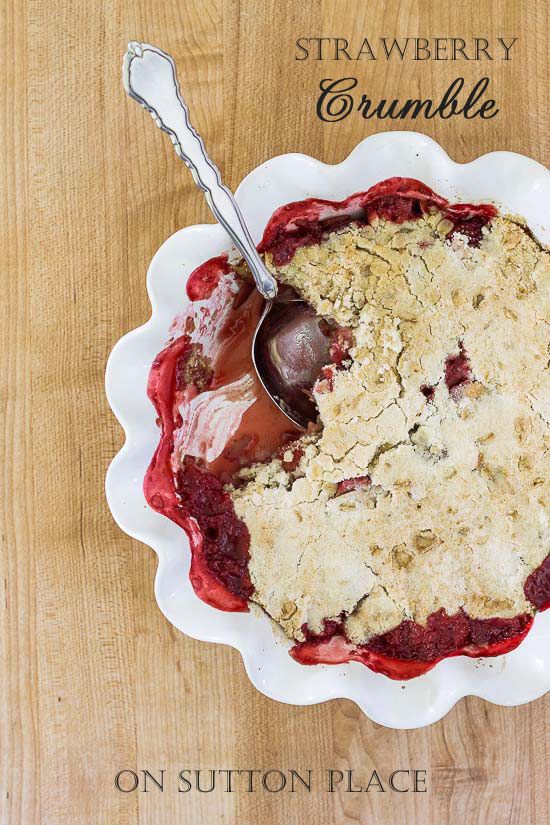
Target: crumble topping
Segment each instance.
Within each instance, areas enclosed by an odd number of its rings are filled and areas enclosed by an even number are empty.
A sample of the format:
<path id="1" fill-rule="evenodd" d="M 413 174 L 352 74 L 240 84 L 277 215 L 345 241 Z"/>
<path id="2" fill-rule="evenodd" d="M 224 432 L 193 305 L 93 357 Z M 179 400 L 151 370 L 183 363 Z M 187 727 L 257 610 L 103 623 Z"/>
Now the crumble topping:
<path id="1" fill-rule="evenodd" d="M 473 618 L 509 617 L 534 611 L 522 588 L 528 576 L 550 552 L 550 531 L 548 521 L 550 387 L 549 372 L 550 258 L 514 219 L 498 217 L 482 230 L 480 245 L 474 248 L 437 210 L 416 220 L 399 224 L 379 219 L 366 226 L 349 225 L 318 244 L 298 249 L 289 264 L 276 268 L 268 254 L 266 261 L 279 280 L 292 286 L 324 316 L 352 332 L 342 369 L 329 369 L 313 388 L 323 430 L 303 437 L 280 458 L 242 470 L 236 486 L 229 489 L 236 512 L 251 532 L 249 569 L 256 601 L 295 639 L 303 640 L 303 624 L 314 633 L 322 632 L 324 620 L 342 620 L 349 639 L 360 644 L 410 618 L 420 623 L 442 608 L 452 615 L 462 608 Z"/>

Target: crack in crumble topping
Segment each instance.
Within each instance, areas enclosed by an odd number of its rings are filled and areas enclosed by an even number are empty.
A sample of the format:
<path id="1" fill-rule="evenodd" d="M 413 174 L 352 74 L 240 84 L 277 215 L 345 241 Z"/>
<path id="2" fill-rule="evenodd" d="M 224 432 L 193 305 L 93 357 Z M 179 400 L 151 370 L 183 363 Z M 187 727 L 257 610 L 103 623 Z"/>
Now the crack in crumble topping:
<path id="1" fill-rule="evenodd" d="M 314 390 L 323 430 L 304 437 L 280 458 L 242 470 L 230 492 L 237 515 L 246 523 L 251 537 L 249 571 L 255 590 L 253 597 L 291 637 L 303 640 L 302 625 L 320 634 L 324 620 L 344 617 L 345 634 L 359 645 L 409 619 L 422 623 L 442 607 L 451 615 L 462 608 L 473 618 L 511 617 L 534 610 L 522 591 L 525 580 L 550 552 L 550 533 L 548 521 L 550 388 L 548 367 L 550 344 L 550 257 L 514 219 L 497 217 L 484 229 L 480 247 L 471 247 L 460 233 L 446 239 L 453 224 L 435 211 L 417 220 L 398 225 L 381 219 L 368 226 L 349 225 L 319 244 L 298 249 L 290 263 L 277 269 L 268 255 L 266 262 L 279 280 L 293 286 L 320 314 L 353 331 L 346 367 L 318 380 Z"/>

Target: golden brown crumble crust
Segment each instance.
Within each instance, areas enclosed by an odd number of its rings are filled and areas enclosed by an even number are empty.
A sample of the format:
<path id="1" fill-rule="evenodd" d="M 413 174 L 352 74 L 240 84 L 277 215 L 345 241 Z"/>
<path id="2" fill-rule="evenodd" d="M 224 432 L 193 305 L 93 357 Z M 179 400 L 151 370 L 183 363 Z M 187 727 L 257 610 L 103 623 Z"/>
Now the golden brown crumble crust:
<path id="1" fill-rule="evenodd" d="M 268 256 L 267 262 L 278 278 L 296 288 L 322 314 L 354 330 L 349 369 L 334 372 L 332 391 L 322 379 L 315 390 L 323 431 L 303 439 L 303 455 L 297 470 L 287 473 L 279 459 L 244 470 L 242 486 L 231 491 L 237 514 L 247 523 L 251 538 L 249 570 L 256 591 L 253 597 L 293 638 L 302 639 L 301 625 L 320 633 L 324 619 L 346 615 L 346 633 L 359 644 L 409 618 L 421 622 L 442 607 L 452 614 L 462 607 L 474 618 L 509 617 L 532 610 L 523 593 L 525 578 L 549 555 L 550 539 L 548 522 L 550 387 L 548 378 L 550 277 L 549 257 L 515 220 L 498 216 L 484 229 L 481 245 L 474 249 L 459 234 L 446 241 L 451 224 L 436 211 L 416 221 L 399 225 L 381 220 L 369 226 L 351 225 L 332 234 L 321 244 L 299 249 L 289 264 L 276 270 Z M 463 350 L 469 360 L 472 381 L 450 393 L 445 381 L 446 360 Z M 369 475 L 371 483 L 337 495 L 339 481 Z M 420 387 L 433 388 L 428 399 Z"/>

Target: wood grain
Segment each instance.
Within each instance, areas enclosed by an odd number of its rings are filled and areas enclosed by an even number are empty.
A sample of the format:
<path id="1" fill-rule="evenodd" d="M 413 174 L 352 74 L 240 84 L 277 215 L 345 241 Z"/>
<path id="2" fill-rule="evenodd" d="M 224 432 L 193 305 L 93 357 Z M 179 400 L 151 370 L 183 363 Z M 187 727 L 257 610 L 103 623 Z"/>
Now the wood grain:
<path id="1" fill-rule="evenodd" d="M 102 383 L 106 358 L 117 338 L 149 317 L 144 272 L 159 244 L 178 227 L 211 220 L 204 202 L 168 143 L 139 108 L 125 99 L 120 80 L 120 61 L 128 40 L 136 38 L 160 44 L 176 57 L 193 117 L 232 186 L 264 159 L 285 151 L 304 151 L 331 163 L 341 160 L 363 136 L 393 124 L 351 118 L 342 123 L 322 124 L 314 115 L 315 92 L 322 77 L 352 74 L 373 98 L 440 94 L 459 72 L 451 64 L 392 62 L 341 64 L 295 60 L 294 42 L 298 36 L 449 36 L 520 37 L 512 61 L 459 66 L 470 85 L 486 70 L 502 112 L 492 120 L 435 119 L 418 125 L 461 162 L 497 148 L 518 151 L 549 162 L 548 75 L 548 4 L 529 0 L 455 0 L 451 2 L 332 0 L 108 0 L 102 1 L 8 0 L 0 23 L 3 67 L 0 83 L 3 117 L 0 125 L 3 283 L 1 380 L 3 497 L 0 564 L 2 579 L 0 821 L 4 825 L 223 823 L 238 825 L 315 822 L 425 825 L 502 823 L 542 825 L 550 820 L 548 781 L 548 699 L 515 709 L 496 708 L 473 698 L 462 702 L 440 723 L 420 731 L 396 732 L 372 724 L 347 700 L 308 708 L 285 707 L 260 696 L 248 682 L 238 653 L 219 646 L 196 643 L 173 630 L 160 614 L 153 597 L 154 554 L 116 529 L 104 500 L 103 481 L 108 462 L 121 445 L 122 435 L 106 404 Z M 114 788 L 114 775 L 123 768 L 165 770 L 172 778 L 184 767 L 356 769 L 358 777 L 403 767 L 429 770 L 427 794 L 243 793 L 179 794 L 173 791 L 123 794 Z"/>

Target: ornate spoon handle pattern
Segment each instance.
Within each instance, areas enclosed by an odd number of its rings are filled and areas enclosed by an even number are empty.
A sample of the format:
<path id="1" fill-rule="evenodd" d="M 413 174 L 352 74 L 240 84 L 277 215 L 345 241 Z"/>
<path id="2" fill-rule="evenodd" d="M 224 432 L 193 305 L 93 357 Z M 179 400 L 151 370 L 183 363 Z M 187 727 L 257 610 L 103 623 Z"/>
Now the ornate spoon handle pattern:
<path id="1" fill-rule="evenodd" d="M 265 266 L 256 249 L 241 212 L 230 190 L 222 183 L 220 171 L 207 154 L 202 139 L 190 123 L 188 109 L 181 95 L 173 58 L 157 47 L 144 43 L 131 42 L 125 55 L 123 66 L 123 81 L 126 92 L 150 113 L 158 126 L 170 136 L 178 155 L 190 169 L 196 183 L 204 192 L 209 206 L 217 220 L 222 225 L 249 266 L 259 292 L 268 300 L 273 300 L 277 294 L 277 283 Z"/>

